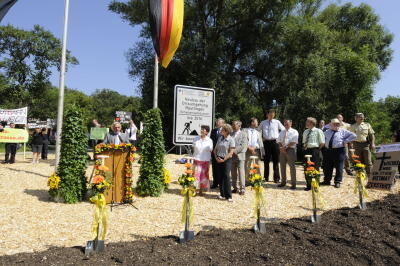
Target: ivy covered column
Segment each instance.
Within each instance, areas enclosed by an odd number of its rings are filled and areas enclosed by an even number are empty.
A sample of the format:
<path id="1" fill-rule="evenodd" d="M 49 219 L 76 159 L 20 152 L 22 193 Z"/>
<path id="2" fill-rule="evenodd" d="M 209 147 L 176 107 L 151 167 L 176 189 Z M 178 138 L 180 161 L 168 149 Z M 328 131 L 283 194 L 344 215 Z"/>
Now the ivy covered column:
<path id="1" fill-rule="evenodd" d="M 164 190 L 165 187 L 164 182 L 164 170 L 163 172 L 165 150 L 160 109 L 152 109 L 146 112 L 144 119 L 144 126 L 141 143 L 141 156 L 140 160 L 141 164 L 138 182 L 136 190 L 139 195 L 144 196 L 160 196 Z"/>

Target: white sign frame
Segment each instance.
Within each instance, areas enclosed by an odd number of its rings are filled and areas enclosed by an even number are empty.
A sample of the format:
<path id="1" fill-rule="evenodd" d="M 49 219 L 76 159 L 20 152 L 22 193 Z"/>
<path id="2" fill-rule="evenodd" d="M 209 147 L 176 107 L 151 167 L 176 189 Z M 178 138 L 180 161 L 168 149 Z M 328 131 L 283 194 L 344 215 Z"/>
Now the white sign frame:
<path id="1" fill-rule="evenodd" d="M 182 134 L 178 134 L 177 129 L 182 126 L 176 121 L 186 121 L 188 118 L 191 122 L 194 121 L 198 121 L 196 125 L 193 129 L 200 135 L 200 125 L 210 125 L 210 132 L 214 126 L 215 114 L 215 90 L 210 88 L 204 88 L 191 86 L 181 85 L 175 85 L 174 90 L 174 109 L 173 132 L 173 141 L 174 145 L 191 145 L 196 135 L 184 134 L 185 130 L 190 130 L 185 128 Z M 197 112 L 185 113 L 181 110 L 182 102 L 178 103 L 181 99 L 178 93 L 179 88 L 180 89 L 187 92 L 193 94 L 199 93 L 200 94 L 206 92 L 212 94 L 205 96 L 209 102 L 211 97 L 211 106 L 208 106 L 206 113 L 210 113 L 210 115 L 207 115 L 206 122 L 199 122 L 204 120 L 204 112 L 202 113 Z M 190 116 L 192 120 L 187 117 Z"/>

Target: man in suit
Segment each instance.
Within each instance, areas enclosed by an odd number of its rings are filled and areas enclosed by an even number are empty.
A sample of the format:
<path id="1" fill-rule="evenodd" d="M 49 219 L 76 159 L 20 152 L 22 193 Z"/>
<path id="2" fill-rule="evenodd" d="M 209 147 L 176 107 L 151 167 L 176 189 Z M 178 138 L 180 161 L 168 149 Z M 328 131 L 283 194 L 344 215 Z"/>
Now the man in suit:
<path id="1" fill-rule="evenodd" d="M 113 144 L 118 145 L 124 143 L 130 143 L 129 138 L 126 134 L 121 132 L 122 127 L 120 123 L 118 122 L 114 122 L 112 125 L 112 132 L 107 133 L 107 134 L 103 142 L 103 143 L 108 144 Z"/>
<path id="2" fill-rule="evenodd" d="M 248 137 L 246 132 L 241 130 L 241 125 L 242 125 L 241 121 L 236 120 L 232 122 L 232 127 L 233 131 L 231 135 L 235 141 L 235 150 L 233 154 L 232 160 L 232 164 L 231 173 L 233 185 L 233 189 L 232 193 L 238 193 L 241 195 L 245 195 L 245 165 L 246 153 L 248 145 Z M 237 185 L 238 175 L 239 177 L 239 189 Z"/>
<path id="3" fill-rule="evenodd" d="M 261 133 L 258 129 L 258 119 L 254 117 L 250 119 L 250 127 L 242 130 L 246 132 L 246 133 L 248 137 L 248 148 L 246 152 L 246 162 L 245 177 L 248 178 L 249 176 L 249 172 L 252 160 L 250 160 L 251 155 L 252 156 L 257 156 L 258 158 L 256 161 L 257 164 L 259 164 L 259 160 L 262 160 L 264 156 L 264 149 L 262 137 Z M 261 174 L 260 169 L 261 168 L 257 168 L 258 174 Z"/>
<path id="4" fill-rule="evenodd" d="M 220 136 L 221 136 L 221 129 L 222 127 L 225 123 L 224 119 L 220 118 L 218 118 L 216 122 L 216 128 L 215 128 L 211 131 L 210 138 L 212 139 L 213 143 L 213 147 L 216 147 L 216 145 Z M 215 156 L 211 156 L 212 158 L 212 166 L 213 180 L 213 184 L 211 187 L 212 189 L 217 188 L 220 183 L 220 180 L 217 174 L 217 161 L 215 160 Z"/>

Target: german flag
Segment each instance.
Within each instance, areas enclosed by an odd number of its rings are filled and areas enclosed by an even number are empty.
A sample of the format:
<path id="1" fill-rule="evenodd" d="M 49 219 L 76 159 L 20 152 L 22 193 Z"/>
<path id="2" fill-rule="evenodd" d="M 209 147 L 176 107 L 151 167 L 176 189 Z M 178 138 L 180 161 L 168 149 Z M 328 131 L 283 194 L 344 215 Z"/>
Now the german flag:
<path id="1" fill-rule="evenodd" d="M 153 44 L 156 52 L 163 67 L 166 68 L 169 64 L 179 45 L 182 33 L 184 12 L 184 0 L 149 0 L 149 8 L 150 22 Z"/>

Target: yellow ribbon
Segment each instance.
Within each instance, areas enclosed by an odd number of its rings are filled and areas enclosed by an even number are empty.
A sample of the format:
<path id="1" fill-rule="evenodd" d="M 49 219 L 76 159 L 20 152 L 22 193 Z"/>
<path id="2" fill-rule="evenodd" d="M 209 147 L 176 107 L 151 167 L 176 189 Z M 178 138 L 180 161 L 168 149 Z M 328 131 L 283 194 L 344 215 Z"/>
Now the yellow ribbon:
<path id="1" fill-rule="evenodd" d="M 100 223 L 102 223 L 102 229 L 101 240 L 104 240 L 106 235 L 107 227 L 107 220 L 106 201 L 103 193 L 98 193 L 98 194 L 90 198 L 90 201 L 95 204 L 94 221 L 93 219 L 92 230 L 92 238 L 95 239 L 99 239 L 99 234 L 98 229 L 99 230 Z"/>
<path id="2" fill-rule="evenodd" d="M 192 223 L 193 219 L 194 212 L 192 204 L 193 203 L 192 198 L 195 194 L 196 193 L 196 189 L 192 187 L 188 187 L 181 190 L 181 194 L 184 195 L 185 195 L 181 212 L 181 222 L 184 223 L 186 222 L 186 218 L 188 218 L 188 221 L 189 225 Z"/>
<path id="3" fill-rule="evenodd" d="M 312 178 L 311 185 L 312 189 L 313 203 L 313 207 L 316 208 L 317 204 L 317 198 L 319 201 L 321 209 L 324 209 L 325 207 L 325 202 L 322 196 L 322 193 L 321 193 L 318 181 L 314 178 Z"/>
<path id="4" fill-rule="evenodd" d="M 360 188 L 363 196 L 364 197 L 368 197 L 367 191 L 365 187 L 366 175 L 364 171 L 357 171 L 355 181 L 355 185 L 354 192 L 356 195 Z"/>
<path id="5" fill-rule="evenodd" d="M 263 206 L 264 208 L 265 203 L 264 201 L 262 191 L 263 193 L 263 187 L 261 186 L 256 186 L 252 188 L 255 190 L 254 211 L 255 218 L 256 216 L 257 218 L 258 208 L 260 205 L 260 210 Z"/>

